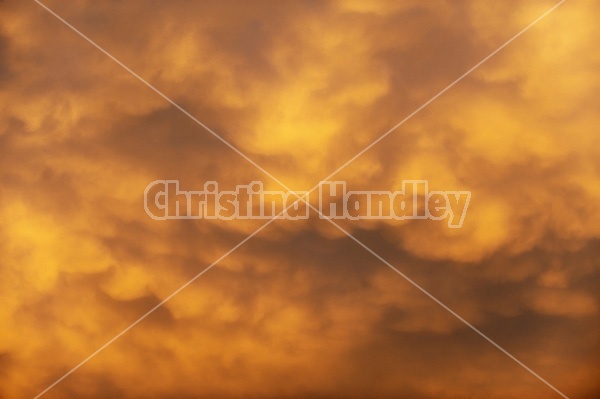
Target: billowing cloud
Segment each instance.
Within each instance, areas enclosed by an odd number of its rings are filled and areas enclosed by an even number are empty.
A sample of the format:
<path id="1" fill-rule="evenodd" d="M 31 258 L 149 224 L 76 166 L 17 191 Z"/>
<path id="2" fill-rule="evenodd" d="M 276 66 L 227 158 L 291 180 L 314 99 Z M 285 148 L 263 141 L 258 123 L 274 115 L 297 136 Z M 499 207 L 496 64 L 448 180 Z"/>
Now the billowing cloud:
<path id="1" fill-rule="evenodd" d="M 13 398 L 36 395 L 262 225 L 257 220 L 208 220 L 152 221 L 143 210 L 145 185 L 156 179 L 178 179 L 186 189 L 197 189 L 210 179 L 228 189 L 260 179 L 270 189 L 282 188 L 34 2 L 0 2 L 0 275 L 0 397 Z M 436 221 L 343 221 L 339 224 L 571 398 L 592 398 L 598 395 L 600 246 L 600 146 L 598 142 L 598 5 L 590 0 L 565 3 L 335 176 L 353 189 L 399 190 L 404 179 L 427 179 L 432 190 L 471 190 L 472 198 L 461 230 Z M 315 215 L 304 221 L 277 220 L 55 387 L 45 397 L 316 397 L 489 397 L 494 398 L 557 397 L 553 391 L 323 219 Z M 157 88 L 294 190 L 308 190 L 554 5 L 550 2 L 353 1 L 249 2 L 79 2 L 46 4 Z"/>

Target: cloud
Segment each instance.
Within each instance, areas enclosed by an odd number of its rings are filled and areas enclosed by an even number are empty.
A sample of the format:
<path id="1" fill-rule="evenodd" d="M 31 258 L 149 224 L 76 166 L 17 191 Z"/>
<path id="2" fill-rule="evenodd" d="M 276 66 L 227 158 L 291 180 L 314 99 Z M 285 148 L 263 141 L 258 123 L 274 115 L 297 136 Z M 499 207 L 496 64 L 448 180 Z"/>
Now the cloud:
<path id="1" fill-rule="evenodd" d="M 228 188 L 260 179 L 273 190 L 279 186 L 34 3 L 10 1 L 0 3 L 0 137 L 0 324 L 0 397 L 34 396 L 258 228 L 261 221 L 153 221 L 144 213 L 142 196 L 147 183 L 157 179 L 178 179 L 189 190 L 211 179 Z M 462 230 L 433 221 L 345 222 L 341 224 L 407 275 L 572 398 L 593 396 L 598 390 L 598 239 L 600 231 L 597 121 L 598 65 L 596 3 L 586 1 L 566 3 L 334 177 L 347 180 L 350 189 L 399 190 L 403 179 L 428 179 L 431 189 L 472 191 L 472 198 Z M 305 221 L 276 221 L 46 394 L 50 397 L 330 397 L 474 397 L 552 397 L 550 389 L 337 230 L 315 216 Z M 296 191 L 309 189 L 551 7 L 547 1 L 487 3 L 349 1 L 156 3 L 80 1 L 48 6 Z"/>

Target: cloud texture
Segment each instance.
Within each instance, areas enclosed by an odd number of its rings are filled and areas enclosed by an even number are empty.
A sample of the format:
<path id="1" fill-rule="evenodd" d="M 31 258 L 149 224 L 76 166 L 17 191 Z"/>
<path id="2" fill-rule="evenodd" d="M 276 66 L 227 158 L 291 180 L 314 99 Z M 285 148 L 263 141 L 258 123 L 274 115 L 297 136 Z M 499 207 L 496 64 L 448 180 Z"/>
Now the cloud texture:
<path id="1" fill-rule="evenodd" d="M 143 210 L 145 185 L 156 179 L 178 179 L 190 190 L 211 179 L 228 188 L 258 180 L 274 190 L 280 187 L 36 4 L 9 0 L 0 3 L 0 296 L 0 398 L 33 397 L 259 227 L 263 221 L 151 221 Z M 567 2 L 335 176 L 353 189 L 398 190 L 404 179 L 427 179 L 434 190 L 471 190 L 472 198 L 463 229 L 448 229 L 445 223 L 426 221 L 381 222 L 343 221 L 344 227 L 571 398 L 592 398 L 599 394 L 600 177 L 598 3 L 575 0 Z M 557 394 L 322 219 L 275 222 L 45 395 L 49 398 L 336 397 L 553 398 Z M 555 4 L 547 1 L 468 2 L 308 1 L 96 2 L 80 0 L 66 4 L 48 0 L 48 6 L 294 190 L 308 190 Z"/>

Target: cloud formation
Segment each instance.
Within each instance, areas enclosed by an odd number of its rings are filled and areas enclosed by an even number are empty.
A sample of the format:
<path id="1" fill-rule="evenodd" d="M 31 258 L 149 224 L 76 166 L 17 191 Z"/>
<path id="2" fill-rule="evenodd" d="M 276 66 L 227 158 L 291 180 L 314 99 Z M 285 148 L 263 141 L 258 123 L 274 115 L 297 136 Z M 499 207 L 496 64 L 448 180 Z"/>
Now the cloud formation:
<path id="1" fill-rule="evenodd" d="M 280 190 L 276 184 L 36 4 L 9 0 L 0 3 L 0 252 L 0 398 L 33 397 L 259 227 L 263 221 L 152 221 L 143 210 L 143 191 L 154 179 L 178 179 L 191 190 L 212 179 L 229 188 L 256 180 Z M 427 179 L 434 190 L 471 190 L 472 198 L 462 230 L 431 221 L 342 222 L 344 227 L 571 398 L 592 398 L 598 394 L 599 327 L 600 149 L 598 134 L 598 4 L 578 0 L 562 6 L 335 176 L 353 189 L 398 190 L 403 179 Z M 557 397 L 550 389 L 323 220 L 275 222 L 46 394 L 47 398 L 88 397 L 393 397 Z M 64 4 L 48 0 L 48 6 L 296 191 L 309 189 L 546 11 L 551 2 L 352 1 L 250 2 L 93 2 L 81 0 Z"/>

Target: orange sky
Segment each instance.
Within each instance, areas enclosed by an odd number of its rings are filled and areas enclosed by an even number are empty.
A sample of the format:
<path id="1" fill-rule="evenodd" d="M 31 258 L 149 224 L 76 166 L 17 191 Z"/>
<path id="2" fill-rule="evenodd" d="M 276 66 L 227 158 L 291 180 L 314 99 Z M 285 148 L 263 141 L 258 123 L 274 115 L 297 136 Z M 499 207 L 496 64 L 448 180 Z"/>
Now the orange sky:
<path id="1" fill-rule="evenodd" d="M 274 191 L 283 189 L 33 1 L 0 1 L 0 377 L 0 398 L 34 397 L 260 226 L 264 221 L 183 220 L 155 222 L 143 211 L 145 185 L 156 179 L 178 179 L 186 189 L 196 189 L 211 179 L 228 189 L 257 180 Z M 463 227 L 457 230 L 435 221 L 340 221 L 343 227 L 570 398 L 599 397 L 600 347 L 600 232 L 599 3 L 591 0 L 569 0 L 335 176 L 353 189 L 397 191 L 405 179 L 425 179 L 438 190 L 471 190 L 472 197 Z M 277 220 L 45 394 L 43 398 L 481 398 L 561 398 L 555 392 L 326 221 L 315 216 L 303 221 Z M 143 2 L 46 0 L 47 6 L 294 190 L 308 190 L 557 3 L 550 1 L 253 1 Z"/>

